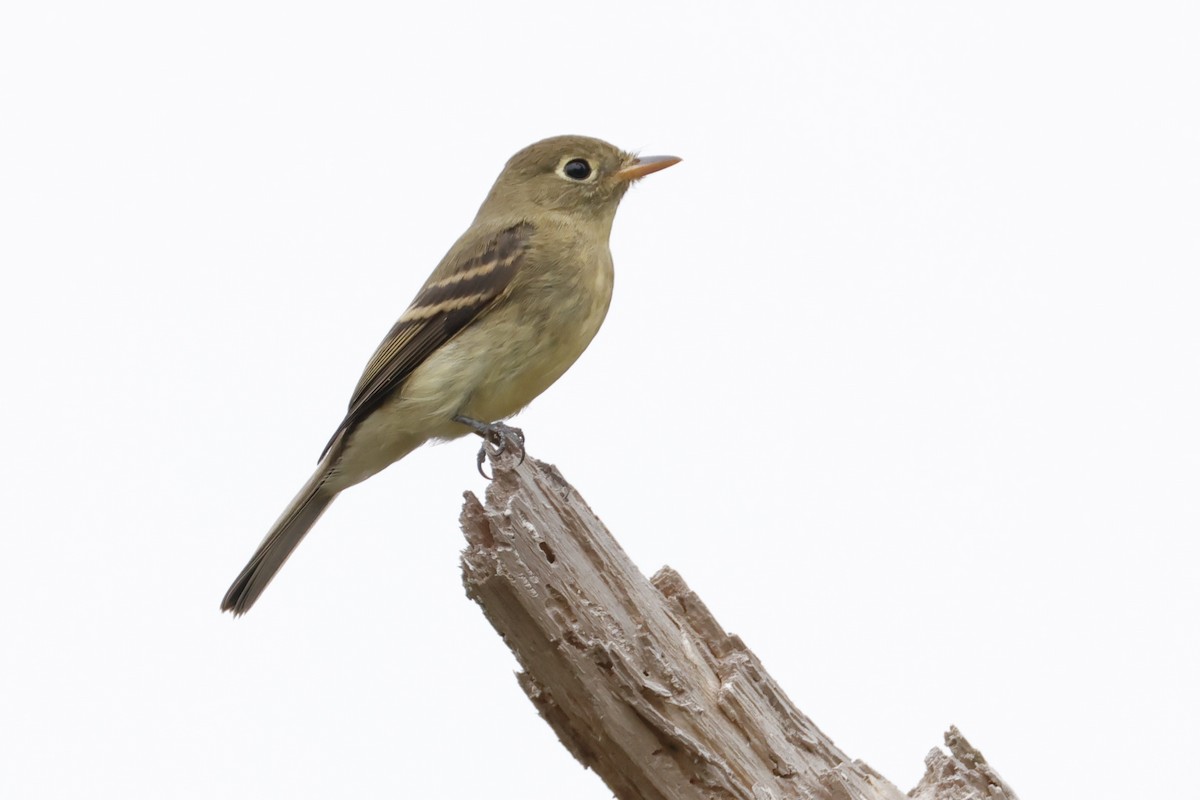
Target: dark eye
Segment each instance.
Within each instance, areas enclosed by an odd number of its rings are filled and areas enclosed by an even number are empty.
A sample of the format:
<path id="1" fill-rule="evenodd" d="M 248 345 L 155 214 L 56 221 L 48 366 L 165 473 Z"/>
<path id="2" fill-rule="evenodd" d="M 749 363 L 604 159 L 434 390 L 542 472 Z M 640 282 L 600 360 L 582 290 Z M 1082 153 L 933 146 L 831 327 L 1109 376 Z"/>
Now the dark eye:
<path id="1" fill-rule="evenodd" d="M 592 173 L 592 167 L 585 159 L 574 159 L 567 162 L 563 168 L 563 173 L 570 179 L 579 181 L 586 180 Z"/>

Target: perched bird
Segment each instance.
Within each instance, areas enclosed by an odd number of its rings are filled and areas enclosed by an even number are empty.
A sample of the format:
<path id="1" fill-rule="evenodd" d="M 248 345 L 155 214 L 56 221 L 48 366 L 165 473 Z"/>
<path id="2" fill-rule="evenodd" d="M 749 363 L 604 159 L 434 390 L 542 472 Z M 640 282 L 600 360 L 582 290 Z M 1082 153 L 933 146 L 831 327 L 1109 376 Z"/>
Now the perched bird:
<path id="1" fill-rule="evenodd" d="M 375 352 L 353 392 L 346 415 L 323 451 L 316 471 L 279 518 L 223 598 L 222 610 L 245 614 L 315 522 L 341 491 L 374 475 L 429 440 L 447 440 L 475 432 L 502 448 L 510 442 L 523 448 L 521 432 L 501 423 L 531 402 L 563 374 L 589 345 L 607 313 L 613 286 L 613 267 L 608 241 L 618 204 L 633 181 L 679 162 L 674 156 L 637 157 L 600 140 L 579 136 L 561 136 L 540 141 L 516 153 L 506 164 L 468 229 L 449 250 Z"/>

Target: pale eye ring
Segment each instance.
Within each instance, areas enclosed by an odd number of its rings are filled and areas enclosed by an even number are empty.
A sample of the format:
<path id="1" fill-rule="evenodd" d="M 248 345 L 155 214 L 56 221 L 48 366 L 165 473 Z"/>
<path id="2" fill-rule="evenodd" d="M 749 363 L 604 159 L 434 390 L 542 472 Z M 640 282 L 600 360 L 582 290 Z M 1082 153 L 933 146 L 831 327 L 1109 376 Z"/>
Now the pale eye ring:
<path id="1" fill-rule="evenodd" d="M 566 162 L 561 169 L 563 175 L 569 179 L 576 181 L 585 181 L 592 175 L 593 171 L 592 167 L 587 160 L 580 158 L 575 158 Z"/>

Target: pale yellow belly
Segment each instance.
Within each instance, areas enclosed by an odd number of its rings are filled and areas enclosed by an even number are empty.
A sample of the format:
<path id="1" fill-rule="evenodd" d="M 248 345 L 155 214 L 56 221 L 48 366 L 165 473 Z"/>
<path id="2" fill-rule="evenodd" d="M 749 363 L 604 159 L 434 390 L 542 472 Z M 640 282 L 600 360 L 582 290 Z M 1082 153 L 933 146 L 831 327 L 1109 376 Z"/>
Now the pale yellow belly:
<path id="1" fill-rule="evenodd" d="M 577 360 L 593 339 L 607 313 L 612 287 L 611 261 L 604 260 L 591 274 L 579 275 L 570 287 L 553 287 L 527 302 L 501 303 L 485 318 L 465 329 L 427 358 L 407 379 L 401 390 L 355 427 L 346 440 L 338 471 L 341 482 L 355 483 L 378 472 L 429 439 L 453 439 L 471 432 L 469 428 L 452 421 L 458 414 L 489 424 L 515 415 L 551 385 Z"/>
<path id="2" fill-rule="evenodd" d="M 606 257 L 586 272 L 576 275 L 570 285 L 546 287 L 535 298 L 527 295 L 517 302 L 503 304 L 486 323 L 466 329 L 452 343 L 446 354 L 451 359 L 466 357 L 477 359 L 470 384 L 456 413 L 484 422 L 494 422 L 512 417 L 548 388 L 570 368 L 593 340 L 607 313 L 612 291 L 612 262 Z M 450 436 L 463 435 L 463 426 L 453 426 L 448 432 Z"/>

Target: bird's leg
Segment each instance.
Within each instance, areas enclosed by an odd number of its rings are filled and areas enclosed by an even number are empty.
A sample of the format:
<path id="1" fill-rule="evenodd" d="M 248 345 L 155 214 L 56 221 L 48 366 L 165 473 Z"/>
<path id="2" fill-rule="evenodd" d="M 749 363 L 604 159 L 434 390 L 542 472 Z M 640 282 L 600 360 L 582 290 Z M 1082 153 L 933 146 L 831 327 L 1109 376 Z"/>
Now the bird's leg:
<path id="1" fill-rule="evenodd" d="M 520 450 L 520 459 L 517 466 L 523 464 L 526 455 L 525 444 L 525 438 L 522 430 L 505 424 L 501 422 L 486 423 L 461 415 L 456 415 L 452 420 L 470 428 L 484 440 L 477 455 L 477 469 L 485 479 L 491 480 L 493 476 L 489 476 L 484 472 L 483 465 L 488 455 L 487 448 L 488 444 L 494 445 L 497 456 L 506 451 L 510 444 Z"/>

